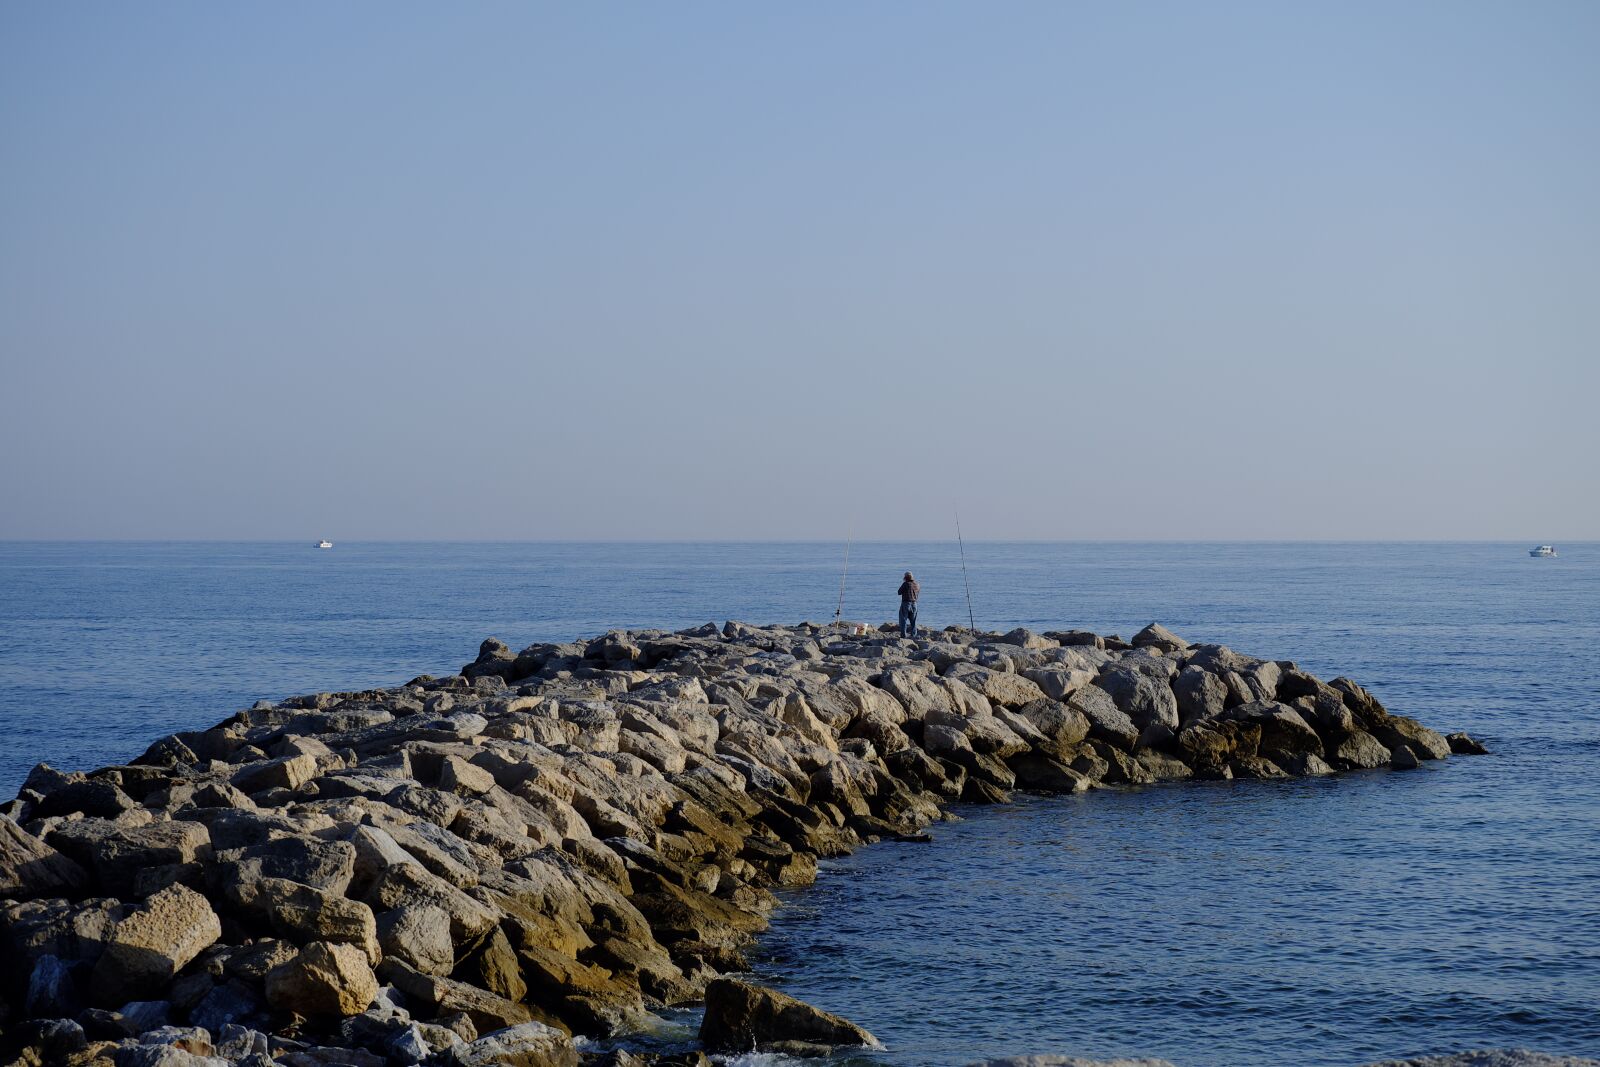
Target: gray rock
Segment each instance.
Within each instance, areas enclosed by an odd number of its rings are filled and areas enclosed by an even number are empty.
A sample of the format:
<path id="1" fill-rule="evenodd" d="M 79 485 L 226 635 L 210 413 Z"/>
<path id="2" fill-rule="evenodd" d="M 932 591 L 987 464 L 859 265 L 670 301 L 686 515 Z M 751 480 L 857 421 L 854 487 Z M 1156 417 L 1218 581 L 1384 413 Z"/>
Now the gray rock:
<path id="1" fill-rule="evenodd" d="M 203 1028 L 195 1026 L 183 1027 L 167 1025 L 139 1035 L 139 1043 L 143 1045 L 169 1045 L 197 1055 L 210 1055 L 215 1051 L 210 1032 Z"/>
<path id="2" fill-rule="evenodd" d="M 1021 675 L 1036 684 L 1047 698 L 1063 701 L 1072 694 L 1095 680 L 1099 668 L 1063 665 L 1058 667 L 1037 667 L 1025 669 Z"/>
<path id="3" fill-rule="evenodd" d="M 252 1055 L 270 1056 L 270 1040 L 265 1033 L 241 1025 L 229 1024 L 216 1033 L 215 1054 L 233 1060 L 239 1060 Z"/>
<path id="4" fill-rule="evenodd" d="M 1176 652 L 1188 650 L 1190 644 L 1158 623 L 1152 622 L 1133 636 L 1130 643 L 1136 648 L 1153 647 L 1165 652 Z"/>
<path id="5" fill-rule="evenodd" d="M 421 1026 L 414 1023 L 407 1025 L 386 1044 L 387 1051 L 390 1059 L 402 1064 L 411 1064 L 418 1063 L 434 1053 L 434 1047 L 427 1039 Z"/>
<path id="6" fill-rule="evenodd" d="M 489 1033 L 472 1041 L 451 1047 L 438 1056 L 441 1067 L 577 1067 L 578 1054 L 570 1039 L 559 1030 L 539 1022 L 526 1022 Z"/>
<path id="7" fill-rule="evenodd" d="M 1225 711 L 1228 688 L 1224 682 L 1214 674 L 1194 666 L 1186 666 L 1174 677 L 1172 685 L 1176 699 L 1181 724 L 1186 727 L 1193 722 L 1217 718 Z"/>
<path id="8" fill-rule="evenodd" d="M 1131 718 L 1119 709 L 1109 693 L 1097 685 L 1088 685 L 1074 693 L 1067 702 L 1070 707 L 1084 715 L 1090 726 L 1090 736 L 1124 750 L 1131 749 L 1137 741 L 1140 731 Z"/>
<path id="9" fill-rule="evenodd" d="M 1389 747 L 1404 746 L 1420 760 L 1434 760 L 1447 758 L 1451 752 L 1450 744 L 1443 736 L 1412 719 L 1402 716 L 1394 715 L 1370 727 L 1370 732 L 1381 742 Z"/>
<path id="10" fill-rule="evenodd" d="M 1391 750 L 1365 731 L 1356 730 L 1332 745 L 1328 757 L 1335 766 L 1345 769 L 1371 769 L 1389 765 Z"/>
<path id="11" fill-rule="evenodd" d="M 23 1006 L 26 1018 L 61 1018 L 75 1016 L 83 1007 L 68 964 L 53 955 L 44 955 L 37 959 L 28 980 Z"/>
<path id="12" fill-rule="evenodd" d="M 1005 634 L 998 639 L 1002 643 L 1019 646 L 1024 649 L 1047 649 L 1056 647 L 1057 643 L 1050 638 L 1036 634 L 1025 628 L 1019 627 Z"/>
<path id="13" fill-rule="evenodd" d="M 1052 749 L 1055 754 L 1063 753 L 1089 736 L 1092 724 L 1084 712 L 1067 704 L 1048 698 L 1040 698 L 1019 708 L 1017 713 L 1040 735 L 1044 743 Z"/>
<path id="14" fill-rule="evenodd" d="M 285 879 L 341 896 L 348 890 L 354 875 L 356 847 L 348 841 L 326 841 L 306 836 L 290 836 L 243 848 L 218 852 L 215 857 L 218 862 L 211 872 L 212 883 L 219 888 L 235 883 L 255 881 L 265 878 Z"/>
<path id="15" fill-rule="evenodd" d="M 211 1056 L 195 1055 L 170 1044 L 124 1046 L 116 1049 L 112 1056 L 115 1067 L 234 1067 L 227 1059 Z"/>
<path id="16" fill-rule="evenodd" d="M 190 1022 L 213 1033 L 220 1033 L 228 1026 L 265 1023 L 264 1012 L 265 1006 L 253 987 L 241 981 L 231 980 L 215 986 L 189 1013 Z"/>
<path id="17" fill-rule="evenodd" d="M 118 1012 L 133 1033 L 138 1034 L 156 1030 L 169 1024 L 171 1015 L 172 1005 L 166 1001 L 132 1001 L 122 1005 Z"/>
<path id="18" fill-rule="evenodd" d="M 455 965 L 455 950 L 450 934 L 450 915 L 442 909 L 432 904 L 413 904 L 392 909 L 377 916 L 377 932 L 383 956 L 404 960 L 422 973 L 442 976 L 450 974 Z"/>
<path id="19" fill-rule="evenodd" d="M 354 849 L 354 868 L 352 884 L 364 892 L 386 867 L 401 863 L 418 863 L 417 859 L 397 843 L 391 834 L 381 827 L 361 825 L 353 828 L 347 839 Z"/>
<path id="20" fill-rule="evenodd" d="M 1107 692 L 1112 698 L 1117 708 L 1126 714 L 1136 728 L 1141 729 L 1153 722 L 1160 722 L 1175 729 L 1180 725 L 1176 698 L 1172 688 L 1165 677 L 1122 661 L 1106 665 L 1100 673 L 1096 685 Z"/>
<path id="21" fill-rule="evenodd" d="M 48 898 L 0 905 L 0 926 L 5 929 L 5 943 L 21 958 L 31 961 L 49 953 L 65 961 L 93 961 L 99 957 L 115 925 L 126 911 L 119 901 L 97 898 L 77 903 L 59 899 Z"/>
<path id="22" fill-rule="evenodd" d="M 1030 752 L 1012 758 L 1007 761 L 1015 776 L 1019 788 L 1049 793 L 1078 793 L 1086 791 L 1093 785 L 1091 779 L 1078 771 L 1040 753 Z"/>
<path id="23" fill-rule="evenodd" d="M 51 1019 L 38 1022 L 33 1047 L 43 1053 L 45 1064 L 53 1064 L 61 1061 L 71 1054 L 87 1048 L 87 1037 L 83 1028 L 78 1022 L 70 1019 Z M 32 1056 L 16 1062 L 30 1065 L 39 1061 Z"/>
<path id="24" fill-rule="evenodd" d="M 969 663 L 961 663 L 947 671 L 944 676 L 947 680 L 958 681 L 972 688 L 994 704 L 1017 708 L 1046 695 L 1038 683 L 1023 675 L 993 670 Z"/>
<path id="25" fill-rule="evenodd" d="M 1314 753 L 1307 753 L 1302 755 L 1290 757 L 1281 765 L 1288 773 L 1298 776 L 1319 776 L 1335 773 L 1335 769 L 1318 755 Z"/>

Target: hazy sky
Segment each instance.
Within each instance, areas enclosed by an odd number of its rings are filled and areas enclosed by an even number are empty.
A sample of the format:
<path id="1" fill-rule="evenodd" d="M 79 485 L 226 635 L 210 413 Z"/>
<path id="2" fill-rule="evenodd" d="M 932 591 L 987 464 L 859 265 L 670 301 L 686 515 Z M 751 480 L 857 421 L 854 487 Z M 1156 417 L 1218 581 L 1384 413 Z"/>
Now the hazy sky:
<path id="1" fill-rule="evenodd" d="M 956 506 L 968 538 L 1508 538 L 1533 541 L 1600 537 L 1600 3 L 1580 2 L 1052 3 L 228 4 L 8 3 L 0 9 L 0 537 L 303 538 L 742 538 L 948 538 Z"/>

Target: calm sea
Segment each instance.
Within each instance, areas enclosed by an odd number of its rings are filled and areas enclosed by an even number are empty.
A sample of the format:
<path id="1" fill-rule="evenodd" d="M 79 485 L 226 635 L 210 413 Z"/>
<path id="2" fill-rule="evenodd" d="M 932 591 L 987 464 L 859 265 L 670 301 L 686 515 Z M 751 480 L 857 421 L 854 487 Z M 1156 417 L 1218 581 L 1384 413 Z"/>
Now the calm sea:
<path id="1" fill-rule="evenodd" d="M 1041 1051 L 1165 1056 L 1186 1067 L 1333 1065 L 1495 1044 L 1600 1054 L 1600 544 L 1562 545 L 1559 559 L 1530 560 L 1525 544 L 967 544 L 972 607 L 981 628 L 1080 626 L 1125 635 L 1155 619 L 1184 635 L 1360 679 L 1392 709 L 1487 740 L 1493 756 L 1328 780 L 1171 786 L 962 810 L 963 820 L 935 828 L 933 844 L 878 845 L 826 866 L 817 886 L 793 894 L 755 958 L 762 978 L 868 1026 L 889 1046 L 870 1061 L 901 1065 L 960 1064 L 978 1056 Z M 385 684 L 459 668 L 491 634 L 516 646 L 628 626 L 680 627 L 719 620 L 828 621 L 838 600 L 842 546 L 818 544 L 337 544 L 4 544 L 0 548 L 0 792 L 9 797 L 35 761 L 82 769 L 127 759 L 164 732 L 209 725 L 259 698 Z M 901 570 L 918 572 L 927 624 L 966 623 L 961 562 L 954 543 L 870 544 L 851 548 L 846 617 L 889 619 Z"/>

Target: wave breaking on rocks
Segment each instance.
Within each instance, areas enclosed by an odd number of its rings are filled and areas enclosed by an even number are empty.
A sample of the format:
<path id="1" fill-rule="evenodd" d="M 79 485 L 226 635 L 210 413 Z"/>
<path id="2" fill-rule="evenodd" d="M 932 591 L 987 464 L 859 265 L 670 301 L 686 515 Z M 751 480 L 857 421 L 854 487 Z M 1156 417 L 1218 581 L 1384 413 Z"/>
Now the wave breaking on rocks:
<path id="1" fill-rule="evenodd" d="M 915 838 L 953 803 L 1003 803 L 1015 789 L 1056 794 L 1196 779 L 1270 779 L 1378 768 L 1406 769 L 1483 747 L 1464 733 L 1446 736 L 1388 709 L 1352 679 L 1320 680 L 1290 661 L 1257 659 L 1218 645 L 1192 645 L 1154 623 L 1127 642 L 1082 631 L 976 633 L 953 628 L 912 640 L 855 625 L 756 626 L 732 622 L 677 632 L 612 632 L 590 641 L 511 648 L 491 638 L 458 675 L 419 678 L 395 688 L 264 701 L 210 729 L 165 736 L 132 762 L 83 774 L 36 766 L 17 798 L 0 807 L 0 1053 L 20 1064 L 114 1064 L 118 1067 L 557 1064 L 700 1063 L 708 1051 L 810 1054 L 874 1039 L 852 1022 L 729 976 L 748 970 L 742 951 L 765 926 L 779 888 L 811 883 L 819 860 L 886 838 Z M 706 1001 L 700 1052 L 667 1057 L 581 1051 L 571 1036 L 626 1033 L 655 1008 Z"/>

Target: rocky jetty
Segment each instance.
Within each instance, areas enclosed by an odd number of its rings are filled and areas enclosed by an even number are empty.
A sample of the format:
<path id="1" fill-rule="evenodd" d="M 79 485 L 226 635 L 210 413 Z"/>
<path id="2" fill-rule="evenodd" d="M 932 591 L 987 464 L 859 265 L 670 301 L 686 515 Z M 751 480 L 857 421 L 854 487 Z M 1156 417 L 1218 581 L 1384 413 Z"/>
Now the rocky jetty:
<path id="1" fill-rule="evenodd" d="M 394 689 L 318 694 L 254 706 L 210 729 L 165 736 L 132 762 L 80 775 L 38 766 L 0 819 L 0 1061 L 141 1067 L 556 1064 L 652 1062 L 627 1053 L 581 1054 L 571 1036 L 623 1032 L 654 1007 L 706 1000 L 705 1049 L 806 1052 L 873 1039 L 851 1022 L 725 975 L 747 969 L 741 951 L 764 927 L 778 887 L 809 884 L 819 860 L 876 840 L 915 837 L 952 803 L 1001 803 L 1017 790 L 1059 793 L 1195 779 L 1268 779 L 1417 764 L 1481 748 L 1390 712 L 1354 680 L 1321 681 L 1291 662 L 1257 659 L 1217 645 L 1192 645 L 1154 624 L 1127 642 L 1082 631 L 982 633 L 951 629 L 914 641 L 858 626 L 729 624 L 676 632 L 614 632 L 586 642 L 512 648 L 490 639 L 458 675 L 418 678 Z"/>

